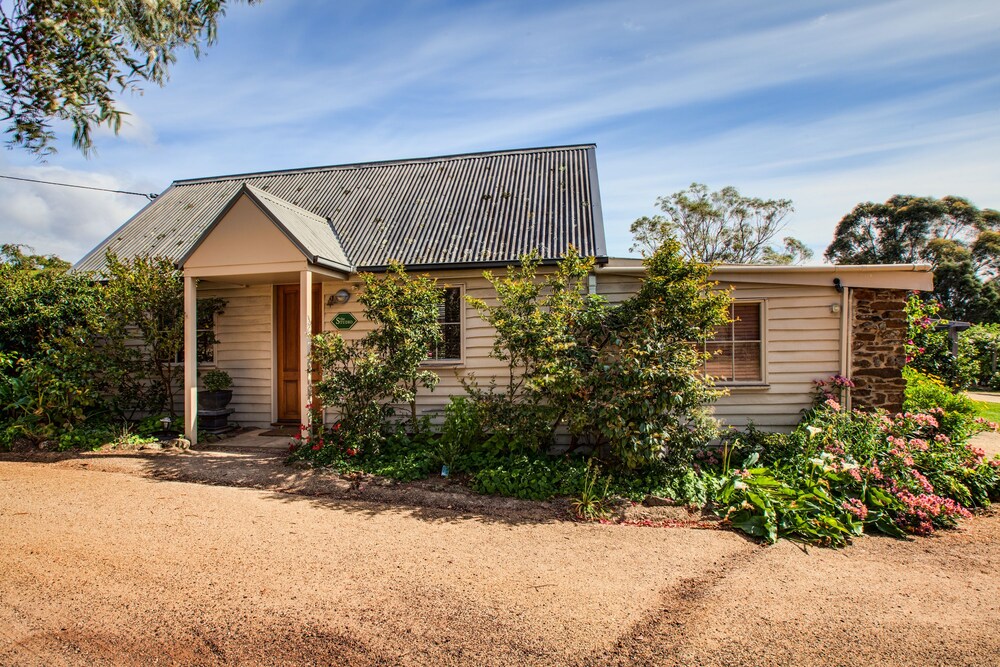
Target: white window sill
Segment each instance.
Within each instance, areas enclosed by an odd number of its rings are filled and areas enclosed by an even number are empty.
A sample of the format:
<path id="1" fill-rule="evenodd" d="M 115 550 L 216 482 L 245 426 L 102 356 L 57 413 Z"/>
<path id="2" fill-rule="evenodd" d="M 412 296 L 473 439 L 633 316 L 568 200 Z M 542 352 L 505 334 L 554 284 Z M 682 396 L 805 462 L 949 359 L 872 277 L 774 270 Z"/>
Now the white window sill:
<path id="1" fill-rule="evenodd" d="M 419 367 L 428 368 L 451 368 L 464 367 L 464 360 L 458 359 L 453 360 L 433 360 L 421 362 Z"/>

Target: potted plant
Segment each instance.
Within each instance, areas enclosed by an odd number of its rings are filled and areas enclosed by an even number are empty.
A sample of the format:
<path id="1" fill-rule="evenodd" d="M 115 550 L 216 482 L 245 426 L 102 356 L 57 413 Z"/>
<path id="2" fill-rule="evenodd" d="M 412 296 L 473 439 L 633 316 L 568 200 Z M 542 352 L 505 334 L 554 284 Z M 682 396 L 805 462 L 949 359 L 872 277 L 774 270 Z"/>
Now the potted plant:
<path id="1" fill-rule="evenodd" d="M 198 393 L 198 400 L 199 408 L 203 410 L 224 410 L 232 398 L 232 377 L 226 372 L 219 369 L 211 369 L 202 376 L 204 391 Z"/>

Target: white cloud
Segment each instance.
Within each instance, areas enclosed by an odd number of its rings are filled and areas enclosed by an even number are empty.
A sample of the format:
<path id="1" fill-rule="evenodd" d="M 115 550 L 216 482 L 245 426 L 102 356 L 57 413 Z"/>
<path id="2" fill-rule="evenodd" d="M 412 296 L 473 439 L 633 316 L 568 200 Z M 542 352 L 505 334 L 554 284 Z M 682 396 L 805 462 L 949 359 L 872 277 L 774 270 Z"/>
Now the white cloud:
<path id="1" fill-rule="evenodd" d="M 55 254 L 69 261 L 75 261 L 145 204 L 143 198 L 118 194 L 0 179 L 0 237 L 6 243 L 26 244 L 41 254 Z M 112 189 L 129 189 L 124 181 L 110 175 L 91 172 L 71 171 L 63 168 L 42 166 L 23 168 L 5 168 L 3 173 L 14 176 Z"/>
<path id="2" fill-rule="evenodd" d="M 654 212 L 654 198 L 683 189 L 693 181 L 704 182 L 714 189 L 733 184 L 747 195 L 793 199 L 797 211 L 790 217 L 787 233 L 803 239 L 820 255 L 830 241 L 837 221 L 861 201 L 882 201 L 897 193 L 939 196 L 950 194 L 967 197 L 981 207 L 1000 208 L 1000 166 L 995 157 L 1000 151 L 1000 118 L 988 111 L 941 117 L 920 115 L 920 110 L 950 96 L 933 93 L 807 122 L 756 123 L 698 140 L 677 143 L 667 147 L 637 148 L 601 158 L 601 180 L 609 242 L 614 252 L 624 253 L 630 244 L 628 226 L 634 218 Z"/>
<path id="3" fill-rule="evenodd" d="M 997 78 L 977 80 L 971 64 L 996 56 L 1000 13 L 991 2 L 739 2 L 669 3 L 650 1 L 563 4 L 471 3 L 446 7 L 429 1 L 403 5 L 377 21 L 362 7 L 313 2 L 265 3 L 259 7 L 235 6 L 220 27 L 220 43 L 198 62 L 183 56 L 166 86 L 127 101 L 133 122 L 120 139 L 99 136 L 97 159 L 87 163 L 69 148 L 55 158 L 71 177 L 132 186 L 128 190 L 161 190 L 170 180 L 194 176 L 537 145 L 596 141 L 609 240 L 615 253 L 627 251 L 629 221 L 652 211 L 654 199 L 700 181 L 716 187 L 732 183 L 748 194 L 794 198 L 793 232 L 824 248 L 837 219 L 858 202 L 904 191 L 963 194 L 984 206 L 1000 206 L 999 175 L 989 156 L 1000 147 L 996 111 Z M 143 201 L 104 195 L 78 204 L 90 222 L 79 226 L 77 203 L 58 203 L 55 191 L 31 189 L 0 203 L 9 220 L 0 226 L 4 236 L 34 234 L 68 256 L 78 256 L 124 221 Z M 810 96 L 829 88 L 842 92 L 810 106 Z M 750 97 L 768 103 L 741 109 Z"/>

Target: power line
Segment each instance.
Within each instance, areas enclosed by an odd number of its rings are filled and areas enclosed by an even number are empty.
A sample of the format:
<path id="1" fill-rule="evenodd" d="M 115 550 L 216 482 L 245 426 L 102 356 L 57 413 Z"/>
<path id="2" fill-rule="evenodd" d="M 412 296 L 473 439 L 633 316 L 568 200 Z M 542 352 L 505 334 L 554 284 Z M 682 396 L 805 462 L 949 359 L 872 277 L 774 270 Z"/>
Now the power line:
<path id="1" fill-rule="evenodd" d="M 49 181 L 6 175 L 0 174 L 0 178 L 35 183 L 74 188 L 115 193 L 138 196 L 144 197 L 151 201 L 158 196 L 156 193 L 143 193 L 113 189 Z"/>

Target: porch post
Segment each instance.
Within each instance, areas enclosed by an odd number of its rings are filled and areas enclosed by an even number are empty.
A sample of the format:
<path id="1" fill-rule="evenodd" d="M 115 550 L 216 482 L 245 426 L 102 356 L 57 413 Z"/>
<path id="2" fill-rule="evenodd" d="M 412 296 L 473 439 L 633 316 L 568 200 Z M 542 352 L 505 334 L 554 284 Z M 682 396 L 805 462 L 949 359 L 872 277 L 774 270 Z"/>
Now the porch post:
<path id="1" fill-rule="evenodd" d="M 301 340 L 300 349 L 299 371 L 300 409 L 300 424 L 309 424 L 309 410 L 306 406 L 310 403 L 312 378 L 310 358 L 311 353 L 312 320 L 313 298 L 313 273 L 307 268 L 300 272 L 300 303 L 299 310 L 300 318 L 299 327 Z"/>
<path id="2" fill-rule="evenodd" d="M 195 277 L 184 275 L 184 432 L 185 436 L 193 445 L 197 444 L 197 297 L 197 286 Z"/>

